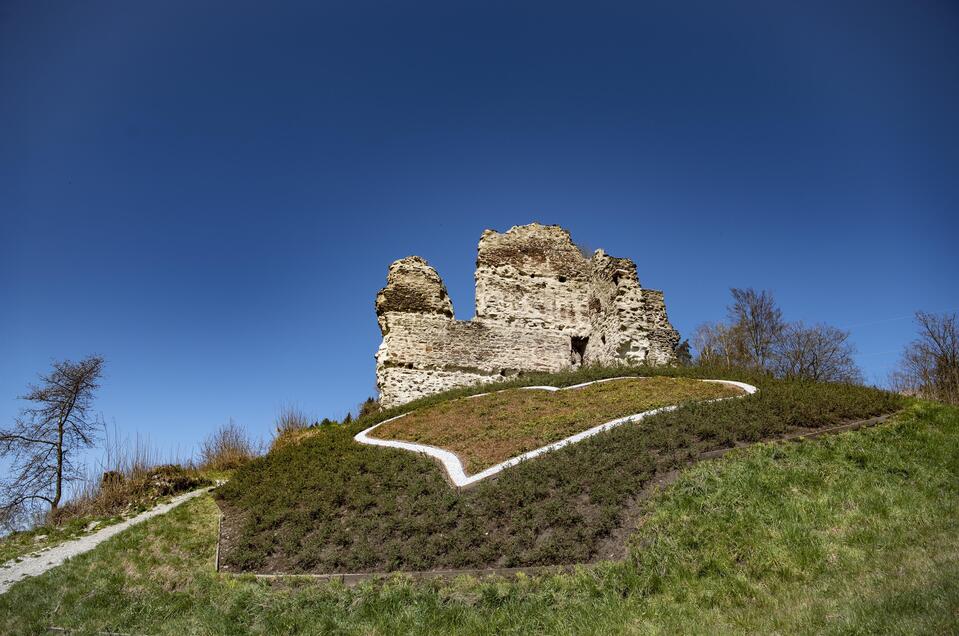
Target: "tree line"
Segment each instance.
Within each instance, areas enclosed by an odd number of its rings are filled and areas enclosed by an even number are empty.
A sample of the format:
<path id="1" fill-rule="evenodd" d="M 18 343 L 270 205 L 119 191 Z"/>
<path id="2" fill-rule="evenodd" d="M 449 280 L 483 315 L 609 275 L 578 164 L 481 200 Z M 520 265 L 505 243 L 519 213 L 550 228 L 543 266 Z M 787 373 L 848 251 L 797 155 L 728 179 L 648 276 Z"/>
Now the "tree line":
<path id="1" fill-rule="evenodd" d="M 727 321 L 701 324 L 694 333 L 693 343 L 697 353 L 696 362 L 701 365 L 759 369 L 781 378 L 839 382 L 861 382 L 863 376 L 854 359 L 855 351 L 850 332 L 825 324 L 807 325 L 800 321 L 787 323 L 771 292 L 733 288 L 731 292 L 732 302 L 727 308 Z"/>
<path id="2" fill-rule="evenodd" d="M 727 308 L 727 321 L 701 324 L 693 334 L 694 359 L 687 340 L 677 350 L 679 360 L 702 365 L 745 368 L 763 371 L 779 378 L 834 382 L 862 383 L 862 373 L 855 361 L 856 350 L 849 331 L 822 323 L 808 325 L 800 321 L 786 322 L 770 290 L 731 288 L 732 301 Z M 892 390 L 952 404 L 959 404 L 959 324 L 954 313 L 937 314 L 920 311 L 915 314 L 917 337 L 903 349 L 898 366 L 889 379 L 889 386 Z"/>

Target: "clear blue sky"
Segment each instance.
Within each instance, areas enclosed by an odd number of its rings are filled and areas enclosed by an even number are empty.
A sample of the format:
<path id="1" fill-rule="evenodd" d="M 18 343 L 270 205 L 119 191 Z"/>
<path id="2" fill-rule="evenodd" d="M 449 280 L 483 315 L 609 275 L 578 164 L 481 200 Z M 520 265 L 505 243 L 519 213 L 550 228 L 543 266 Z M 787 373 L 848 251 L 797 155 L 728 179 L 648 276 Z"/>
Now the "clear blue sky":
<path id="1" fill-rule="evenodd" d="M 444 277 L 460 318 L 472 317 L 474 252 L 482 230 L 536 221 L 564 225 L 582 245 L 636 260 L 643 285 L 665 290 L 670 318 L 685 337 L 701 322 L 723 317 L 730 286 L 772 289 L 788 317 L 851 328 L 868 380 L 882 382 L 912 333 L 911 312 L 959 309 L 959 6 L 954 1 L 525 3 L 211 2 L 61 2 L 5 0 L 0 7 L 0 413 L 6 423 L 20 406 L 15 397 L 53 359 L 99 352 L 108 360 L 98 407 L 122 432 L 147 434 L 163 447 L 187 449 L 230 416 L 266 435 L 277 407 L 291 401 L 320 416 L 340 417 L 374 391 L 374 353 L 380 339 L 372 304 L 391 260 L 414 253 L 427 258 Z"/>

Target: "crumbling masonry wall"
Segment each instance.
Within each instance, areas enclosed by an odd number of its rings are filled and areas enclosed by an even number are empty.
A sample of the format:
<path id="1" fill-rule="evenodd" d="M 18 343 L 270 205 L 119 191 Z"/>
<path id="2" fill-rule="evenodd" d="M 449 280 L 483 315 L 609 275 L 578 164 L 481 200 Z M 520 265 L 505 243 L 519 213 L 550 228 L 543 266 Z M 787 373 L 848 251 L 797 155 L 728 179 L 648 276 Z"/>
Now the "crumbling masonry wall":
<path id="1" fill-rule="evenodd" d="M 382 406 L 389 407 L 450 388 L 504 379 L 526 371 L 556 371 L 590 363 L 615 364 L 667 364 L 674 361 L 679 335 L 668 321 L 662 292 L 641 288 L 633 261 L 609 256 L 599 249 L 590 258 L 582 254 L 564 228 L 534 224 L 513 227 L 503 234 L 487 229 L 479 242 L 476 275 L 476 316 L 470 321 L 455 320 L 452 304 L 442 279 L 425 260 L 415 255 L 394 262 L 389 268 L 386 285 L 376 297 L 376 311 L 383 339 L 377 354 L 377 385 Z"/>

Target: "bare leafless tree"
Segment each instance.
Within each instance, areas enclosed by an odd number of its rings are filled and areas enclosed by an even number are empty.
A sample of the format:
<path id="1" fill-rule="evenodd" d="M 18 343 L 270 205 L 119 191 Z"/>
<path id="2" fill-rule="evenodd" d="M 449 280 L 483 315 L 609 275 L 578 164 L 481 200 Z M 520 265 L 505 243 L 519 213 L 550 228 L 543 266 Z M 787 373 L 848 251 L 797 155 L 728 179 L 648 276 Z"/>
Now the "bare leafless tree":
<path id="1" fill-rule="evenodd" d="M 823 381 L 860 382 L 861 374 L 854 360 L 855 351 L 848 332 L 823 324 L 806 326 L 800 322 L 786 324 L 771 292 L 732 288 L 733 303 L 727 307 L 729 322 L 707 323 L 699 326 L 693 338 L 698 364 L 761 369 L 780 377 L 809 379 Z"/>
<path id="2" fill-rule="evenodd" d="M 744 289 L 732 288 L 733 303 L 727 308 L 732 327 L 740 332 L 747 365 L 758 368 L 768 368 L 772 355 L 774 344 L 780 336 L 784 327 L 781 311 L 776 304 L 771 292 L 765 290 L 758 292 L 752 288 Z"/>
<path id="3" fill-rule="evenodd" d="M 693 344 L 697 352 L 697 364 L 709 366 L 723 366 L 727 367 L 743 365 L 744 354 L 741 333 L 734 327 L 721 322 L 719 323 L 704 323 L 697 328 L 693 337 Z"/>
<path id="4" fill-rule="evenodd" d="M 919 335 L 903 352 L 899 368 L 893 375 L 892 381 L 895 388 L 917 394 L 923 397 L 959 405 L 959 328 L 956 314 L 934 314 L 920 311 L 916 313 L 916 321 L 919 327 Z"/>
<path id="5" fill-rule="evenodd" d="M 861 382 L 861 373 L 854 360 L 855 348 L 850 339 L 850 333 L 829 325 L 819 324 L 807 327 L 801 321 L 784 325 L 779 337 L 773 342 L 771 363 L 774 373 L 779 377 L 794 379 L 798 378 L 820 381 L 845 382 Z"/>
<path id="6" fill-rule="evenodd" d="M 102 357 L 93 355 L 77 362 L 65 361 L 54 362 L 52 371 L 40 377 L 40 384 L 29 385 L 27 394 L 20 397 L 32 404 L 23 409 L 11 428 L 0 431 L 0 459 L 9 462 L 8 477 L 0 486 L 0 520 L 7 522 L 30 510 L 46 504 L 53 513 L 64 500 L 66 484 L 82 478 L 76 456 L 80 450 L 94 446 L 102 423 L 92 415 L 91 410 L 104 362 Z"/>

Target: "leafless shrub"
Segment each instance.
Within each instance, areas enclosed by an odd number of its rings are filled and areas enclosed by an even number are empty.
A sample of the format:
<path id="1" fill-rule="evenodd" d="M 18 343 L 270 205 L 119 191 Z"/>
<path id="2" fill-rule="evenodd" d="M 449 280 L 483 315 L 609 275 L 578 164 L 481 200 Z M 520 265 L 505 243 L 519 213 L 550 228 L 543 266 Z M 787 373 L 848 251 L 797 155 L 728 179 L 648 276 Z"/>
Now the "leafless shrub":
<path id="1" fill-rule="evenodd" d="M 276 422 L 276 431 L 270 446 L 271 451 L 297 441 L 307 434 L 309 429 L 315 425 L 315 420 L 297 407 L 289 405 L 280 409 Z"/>
<path id="2" fill-rule="evenodd" d="M 915 314 L 919 330 L 918 338 L 909 344 L 903 352 L 899 367 L 893 374 L 892 380 L 893 387 L 901 391 L 952 404 L 959 404 L 959 328 L 956 314 L 944 314 L 938 315 L 920 311 Z"/>
<path id="3" fill-rule="evenodd" d="M 854 359 L 855 348 L 851 342 L 849 332 L 828 325 L 820 324 L 808 327 L 801 322 L 787 324 L 773 344 L 771 366 L 776 376 L 791 379 L 808 379 L 818 381 L 845 382 L 861 382 L 861 373 Z"/>
<path id="4" fill-rule="evenodd" d="M 221 426 L 208 436 L 201 445 L 200 454 L 200 462 L 202 468 L 216 471 L 236 469 L 249 461 L 258 455 L 260 451 L 259 444 L 253 441 L 246 430 L 231 418 L 228 423 Z"/>
<path id="5" fill-rule="evenodd" d="M 288 405 L 281 408 L 277 414 L 276 423 L 276 434 L 281 435 L 288 433 L 302 430 L 308 428 L 313 424 L 314 420 L 298 407 L 292 405 Z"/>

